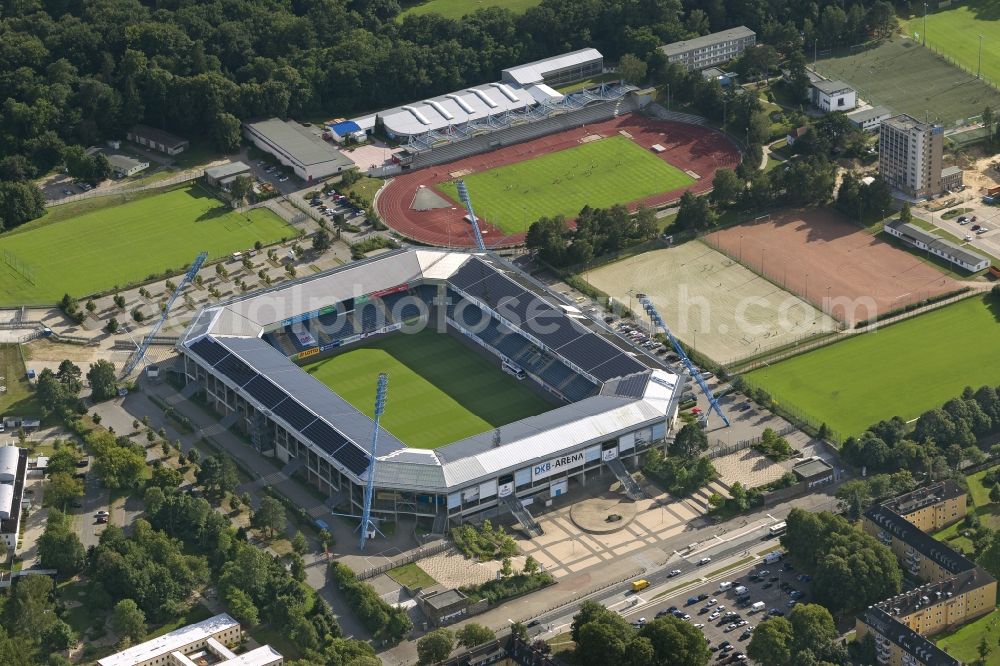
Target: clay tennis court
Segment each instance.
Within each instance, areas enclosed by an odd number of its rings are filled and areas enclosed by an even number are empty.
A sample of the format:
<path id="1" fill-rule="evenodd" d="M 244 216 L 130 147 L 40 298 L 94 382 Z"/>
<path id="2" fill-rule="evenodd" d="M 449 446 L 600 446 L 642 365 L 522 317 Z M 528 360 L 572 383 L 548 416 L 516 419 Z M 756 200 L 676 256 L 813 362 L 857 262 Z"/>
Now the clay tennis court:
<path id="1" fill-rule="evenodd" d="M 638 114 L 627 114 L 610 120 L 569 130 L 526 142 L 501 147 L 490 152 L 404 174 L 393 179 L 380 193 L 376 202 L 377 212 L 387 225 L 401 234 L 419 242 L 439 246 L 462 248 L 475 247 L 471 226 L 463 219 L 465 211 L 461 204 L 434 189 L 435 194 L 453 205 L 417 211 L 414 206 L 419 191 L 453 179 L 455 173 L 472 173 L 516 163 L 579 145 L 584 137 L 625 135 L 646 150 L 657 143 L 667 149 L 657 156 L 672 165 L 696 175 L 697 181 L 691 186 L 657 194 L 638 201 L 620 202 L 633 210 L 641 205 L 658 206 L 678 199 L 685 189 L 700 193 L 710 190 L 716 169 L 723 167 L 733 168 L 739 163 L 740 151 L 724 134 L 708 127 L 652 119 Z M 505 234 L 485 220 L 480 220 L 486 244 L 491 247 L 506 247 L 523 243 L 525 233 Z"/>
<path id="2" fill-rule="evenodd" d="M 700 241 L 691 241 L 674 247 L 650 251 L 588 271 L 583 276 L 589 283 L 608 294 L 627 307 L 639 309 L 631 294 L 644 292 L 653 302 L 677 338 L 721 364 L 729 364 L 768 349 L 805 340 L 813 336 L 837 330 L 837 323 L 814 307 Z"/>
<path id="3" fill-rule="evenodd" d="M 705 238 L 709 244 L 837 318 L 848 324 L 931 297 L 958 289 L 961 284 L 909 253 L 897 248 L 862 230 L 834 211 L 811 209 L 784 213 L 712 233 Z"/>

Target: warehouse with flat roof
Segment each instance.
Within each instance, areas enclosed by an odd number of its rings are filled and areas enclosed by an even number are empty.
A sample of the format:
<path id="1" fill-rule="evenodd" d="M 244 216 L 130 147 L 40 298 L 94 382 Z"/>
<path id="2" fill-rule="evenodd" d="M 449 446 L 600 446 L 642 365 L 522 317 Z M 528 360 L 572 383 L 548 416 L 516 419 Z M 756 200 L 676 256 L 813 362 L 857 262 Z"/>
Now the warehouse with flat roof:
<path id="1" fill-rule="evenodd" d="M 354 162 L 320 136 L 294 121 L 284 121 L 277 118 L 243 124 L 244 136 L 260 149 L 274 156 L 282 164 L 291 168 L 298 177 L 308 182 L 330 176 L 355 167 Z"/>

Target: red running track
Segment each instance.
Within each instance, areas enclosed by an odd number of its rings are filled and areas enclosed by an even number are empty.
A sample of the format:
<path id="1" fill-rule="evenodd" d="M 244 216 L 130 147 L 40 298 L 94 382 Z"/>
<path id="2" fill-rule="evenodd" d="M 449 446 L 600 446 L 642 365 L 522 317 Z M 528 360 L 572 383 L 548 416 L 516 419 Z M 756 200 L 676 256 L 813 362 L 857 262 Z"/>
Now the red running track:
<path id="1" fill-rule="evenodd" d="M 462 170 L 475 172 L 519 162 L 578 145 L 583 137 L 594 134 L 612 136 L 623 130 L 629 133 L 633 141 L 647 150 L 656 143 L 667 148 L 657 156 L 678 168 L 698 174 L 701 178 L 692 185 L 628 203 L 628 209 L 634 210 L 641 205 L 660 206 L 678 199 L 686 188 L 699 195 L 711 189 L 715 171 L 722 167 L 735 168 L 740 159 L 740 152 L 733 142 L 719 131 L 706 127 L 654 119 L 637 114 L 627 114 L 610 120 L 558 133 L 445 164 L 406 173 L 396 178 L 379 194 L 376 204 L 377 211 L 387 225 L 404 236 L 425 244 L 448 247 L 473 248 L 476 243 L 470 226 L 463 218 L 466 212 L 460 203 L 455 203 L 454 209 L 447 208 L 424 211 L 415 211 L 410 207 L 419 186 L 429 187 L 450 180 L 450 173 Z M 525 234 L 505 235 L 482 218 L 480 224 L 489 247 L 504 247 L 523 243 Z M 435 189 L 439 195 L 450 201 L 450 197 Z"/>

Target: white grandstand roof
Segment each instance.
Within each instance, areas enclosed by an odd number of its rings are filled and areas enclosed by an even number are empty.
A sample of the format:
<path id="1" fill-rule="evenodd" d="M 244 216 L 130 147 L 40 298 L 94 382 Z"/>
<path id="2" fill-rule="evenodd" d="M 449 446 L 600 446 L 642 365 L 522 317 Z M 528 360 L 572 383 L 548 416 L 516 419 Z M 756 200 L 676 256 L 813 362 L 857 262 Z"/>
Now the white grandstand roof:
<path id="1" fill-rule="evenodd" d="M 541 82 L 548 73 L 586 63 L 593 60 L 603 58 L 602 54 L 595 48 L 586 48 L 580 50 L 567 53 L 541 60 L 502 70 L 503 78 L 524 86 Z"/>

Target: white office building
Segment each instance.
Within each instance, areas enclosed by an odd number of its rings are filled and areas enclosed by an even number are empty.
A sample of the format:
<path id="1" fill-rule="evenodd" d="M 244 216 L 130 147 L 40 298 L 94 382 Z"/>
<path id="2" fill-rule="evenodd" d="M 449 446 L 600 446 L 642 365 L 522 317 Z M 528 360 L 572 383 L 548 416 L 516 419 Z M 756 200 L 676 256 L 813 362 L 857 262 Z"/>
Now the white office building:
<path id="1" fill-rule="evenodd" d="M 661 46 L 660 50 L 666 55 L 669 62 L 682 64 L 690 70 L 700 70 L 732 60 L 756 44 L 756 33 L 744 26 L 734 28 L 687 40 L 680 41 Z"/>
<path id="2" fill-rule="evenodd" d="M 203 663 L 215 666 L 282 666 L 283 656 L 268 645 L 238 655 L 229 648 L 242 642 L 243 635 L 239 623 L 227 614 L 223 613 L 198 623 L 186 626 L 99 660 L 98 666 L 198 666 Z"/>
<path id="3" fill-rule="evenodd" d="M 826 113 L 837 111 L 847 112 L 857 107 L 857 93 L 850 85 L 838 80 L 831 81 L 823 80 L 813 82 L 811 88 L 811 96 L 812 104 L 817 108 Z"/>

